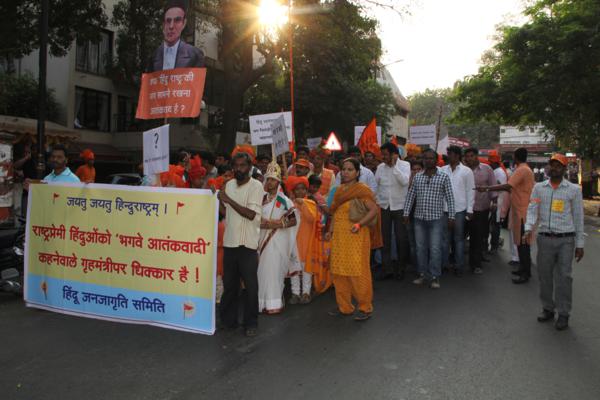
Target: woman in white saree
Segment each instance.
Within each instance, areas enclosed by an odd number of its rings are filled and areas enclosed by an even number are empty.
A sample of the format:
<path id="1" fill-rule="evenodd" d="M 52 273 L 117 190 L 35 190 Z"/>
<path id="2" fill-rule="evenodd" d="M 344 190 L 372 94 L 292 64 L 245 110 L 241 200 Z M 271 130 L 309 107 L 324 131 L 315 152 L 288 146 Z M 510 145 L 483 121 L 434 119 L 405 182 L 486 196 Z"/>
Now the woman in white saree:
<path id="1" fill-rule="evenodd" d="M 259 302 L 259 311 L 268 314 L 276 314 L 281 312 L 284 306 L 283 295 L 284 281 L 289 271 L 289 262 L 293 246 L 295 246 L 295 232 L 296 220 L 294 214 L 292 201 L 284 195 L 280 189 L 281 175 L 279 166 L 275 163 L 270 163 L 265 176 L 265 195 L 263 203 L 260 238 L 259 243 L 258 290 Z"/>

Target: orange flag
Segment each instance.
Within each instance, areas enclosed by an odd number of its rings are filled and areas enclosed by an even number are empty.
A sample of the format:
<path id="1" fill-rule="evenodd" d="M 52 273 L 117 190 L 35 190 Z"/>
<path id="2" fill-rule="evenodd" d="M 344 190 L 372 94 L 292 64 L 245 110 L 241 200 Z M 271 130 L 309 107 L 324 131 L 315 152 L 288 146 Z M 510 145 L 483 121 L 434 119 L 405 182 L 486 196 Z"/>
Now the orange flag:
<path id="1" fill-rule="evenodd" d="M 394 135 L 390 141 L 393 144 L 398 147 L 399 146 L 398 141 L 396 136 Z"/>
<path id="2" fill-rule="evenodd" d="M 377 145 L 378 143 L 377 139 L 376 124 L 376 120 L 374 117 L 369 124 L 365 128 L 362 133 L 357 145 L 360 149 L 362 154 L 369 149 L 373 144 Z"/>

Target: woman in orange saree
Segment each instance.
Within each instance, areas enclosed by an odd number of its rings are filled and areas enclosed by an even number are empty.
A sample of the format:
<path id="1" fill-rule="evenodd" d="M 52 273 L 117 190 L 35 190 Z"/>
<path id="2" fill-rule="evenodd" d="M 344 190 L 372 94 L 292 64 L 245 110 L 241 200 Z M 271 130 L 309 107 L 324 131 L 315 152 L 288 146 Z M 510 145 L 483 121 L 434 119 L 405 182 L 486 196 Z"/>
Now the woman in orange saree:
<path id="1" fill-rule="evenodd" d="M 342 165 L 341 176 L 342 185 L 336 190 L 330 212 L 332 219 L 325 239 L 331 241 L 331 251 L 329 264 L 333 279 L 336 295 L 337 308 L 329 313 L 332 315 L 354 315 L 355 307 L 352 303 L 353 298 L 358 302 L 358 312 L 355 317 L 355 321 L 363 321 L 369 319 L 373 311 L 372 299 L 373 293 L 370 265 L 370 252 L 372 248 L 378 248 L 381 244 L 381 231 L 379 223 L 371 228 L 364 226 L 378 216 L 379 212 L 373 193 L 365 184 L 358 182 L 361 167 L 356 159 L 345 159 Z M 350 219 L 350 211 L 352 200 L 362 200 L 368 211 L 359 221 L 353 223 Z"/>

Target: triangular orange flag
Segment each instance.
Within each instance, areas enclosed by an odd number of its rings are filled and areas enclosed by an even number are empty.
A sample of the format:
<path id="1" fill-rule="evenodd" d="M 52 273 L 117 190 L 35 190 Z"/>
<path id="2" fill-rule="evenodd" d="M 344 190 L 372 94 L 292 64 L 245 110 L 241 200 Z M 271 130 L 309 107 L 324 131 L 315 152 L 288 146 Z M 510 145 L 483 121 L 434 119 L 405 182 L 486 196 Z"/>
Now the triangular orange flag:
<path id="1" fill-rule="evenodd" d="M 370 123 L 366 126 L 361 135 L 357 145 L 361 151 L 363 153 L 369 150 L 373 143 L 376 145 L 378 144 L 377 138 L 376 125 L 376 120 L 377 119 L 373 118 Z"/>
<path id="2" fill-rule="evenodd" d="M 398 143 L 397 137 L 394 135 L 390 141 L 393 144 L 398 147 L 399 144 Z"/>

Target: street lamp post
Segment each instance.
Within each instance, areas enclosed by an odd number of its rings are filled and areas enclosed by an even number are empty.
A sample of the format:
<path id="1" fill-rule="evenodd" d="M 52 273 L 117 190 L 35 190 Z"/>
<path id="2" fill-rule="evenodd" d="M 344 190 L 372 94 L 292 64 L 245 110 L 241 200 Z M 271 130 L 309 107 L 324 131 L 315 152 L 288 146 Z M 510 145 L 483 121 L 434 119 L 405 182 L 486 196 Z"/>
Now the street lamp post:
<path id="1" fill-rule="evenodd" d="M 40 37 L 39 60 L 38 93 L 38 111 L 37 130 L 38 152 L 38 158 L 36 167 L 37 171 L 37 177 L 41 180 L 44 176 L 45 171 L 44 146 L 46 111 L 46 86 L 47 64 L 48 21 L 49 7 L 49 0 L 41 0 L 41 7 L 40 26 L 39 33 Z"/>
<path id="2" fill-rule="evenodd" d="M 292 121 L 291 125 L 292 131 L 292 140 L 290 144 L 290 150 L 292 153 L 294 148 L 295 142 L 295 122 L 294 113 L 295 109 L 294 94 L 294 83 L 293 50 L 293 27 L 291 21 L 293 1 L 289 0 L 288 7 L 288 25 L 289 39 L 290 75 L 290 108 Z"/>

